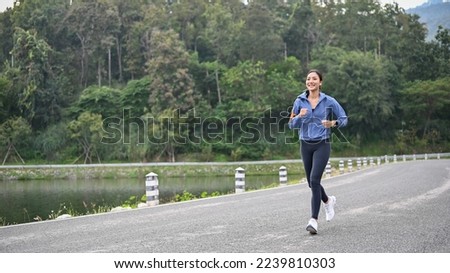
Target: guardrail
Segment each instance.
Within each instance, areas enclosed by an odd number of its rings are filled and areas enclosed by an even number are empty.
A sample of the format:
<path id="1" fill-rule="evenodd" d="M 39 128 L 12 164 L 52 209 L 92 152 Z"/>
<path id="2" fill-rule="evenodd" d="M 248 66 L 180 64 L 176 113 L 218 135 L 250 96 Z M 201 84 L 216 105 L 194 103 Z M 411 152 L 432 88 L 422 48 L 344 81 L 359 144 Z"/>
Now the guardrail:
<path id="1" fill-rule="evenodd" d="M 301 159 L 290 159 L 286 160 L 276 160 L 254 161 L 219 162 L 159 162 L 137 163 L 118 163 L 96 164 L 50 164 L 28 165 L 0 165 L 0 169 L 36 169 L 67 168 L 87 168 L 110 167 L 140 167 L 163 166 L 210 166 L 233 165 L 246 165 L 271 164 L 302 163 Z M 405 155 L 398 156 L 394 155 L 358 157 L 344 157 L 330 158 L 330 161 L 338 161 L 343 160 L 348 162 L 348 160 L 355 160 L 358 158 L 379 158 L 383 160 L 394 161 L 395 158 L 403 160 L 432 159 L 450 158 L 450 153 L 431 153 L 429 154 Z"/>

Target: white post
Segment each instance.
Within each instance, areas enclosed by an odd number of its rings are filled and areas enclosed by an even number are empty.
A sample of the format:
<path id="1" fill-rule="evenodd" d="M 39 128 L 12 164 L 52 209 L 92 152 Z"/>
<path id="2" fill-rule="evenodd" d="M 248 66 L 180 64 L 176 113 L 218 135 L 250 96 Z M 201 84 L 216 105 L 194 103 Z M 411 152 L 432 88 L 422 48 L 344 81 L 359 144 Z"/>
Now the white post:
<path id="1" fill-rule="evenodd" d="M 245 192 L 245 171 L 243 168 L 239 167 L 235 169 L 235 193 L 240 193 Z"/>
<path id="2" fill-rule="evenodd" d="M 428 154 L 425 154 L 425 155 L 424 159 L 427 160 L 428 160 Z"/>
<path id="3" fill-rule="evenodd" d="M 152 172 L 146 175 L 146 194 L 147 200 L 146 202 L 148 206 L 154 206 L 159 205 L 159 188 L 158 175 Z"/>
<path id="4" fill-rule="evenodd" d="M 416 158 L 416 155 L 414 153 L 413 155 L 413 159 L 415 162 Z"/>
<path id="5" fill-rule="evenodd" d="M 375 166 L 374 165 L 374 161 L 372 157 L 369 159 L 370 168 L 371 167 Z"/>
<path id="6" fill-rule="evenodd" d="M 279 169 L 279 178 L 280 186 L 284 186 L 287 185 L 287 168 L 285 166 L 281 166 Z"/>
<path id="7" fill-rule="evenodd" d="M 367 158 L 363 158 L 363 168 L 366 168 L 367 166 Z"/>
<path id="8" fill-rule="evenodd" d="M 386 164 L 389 163 L 389 160 L 387 155 L 385 155 L 385 162 Z"/>
<path id="9" fill-rule="evenodd" d="M 348 161 L 348 172 L 352 172 L 352 161 L 350 158 Z"/>
<path id="10" fill-rule="evenodd" d="M 377 165 L 380 166 L 381 164 L 381 159 L 379 156 L 377 159 Z"/>
<path id="11" fill-rule="evenodd" d="M 403 162 L 406 162 L 406 155 L 403 155 Z"/>
<path id="12" fill-rule="evenodd" d="M 339 168 L 340 174 L 343 174 L 344 172 L 344 162 L 345 161 L 341 160 L 339 162 Z"/>
<path id="13" fill-rule="evenodd" d="M 440 153 L 437 154 L 437 159 L 440 160 Z"/>
<path id="14" fill-rule="evenodd" d="M 397 157 L 395 153 L 393 159 L 394 163 L 397 163 Z"/>
<path id="15" fill-rule="evenodd" d="M 361 168 L 361 160 L 359 157 L 357 160 L 357 170 L 360 170 Z"/>
<path id="16" fill-rule="evenodd" d="M 331 177 L 331 164 L 329 160 L 326 166 L 325 173 L 326 171 L 326 176 L 327 178 Z"/>

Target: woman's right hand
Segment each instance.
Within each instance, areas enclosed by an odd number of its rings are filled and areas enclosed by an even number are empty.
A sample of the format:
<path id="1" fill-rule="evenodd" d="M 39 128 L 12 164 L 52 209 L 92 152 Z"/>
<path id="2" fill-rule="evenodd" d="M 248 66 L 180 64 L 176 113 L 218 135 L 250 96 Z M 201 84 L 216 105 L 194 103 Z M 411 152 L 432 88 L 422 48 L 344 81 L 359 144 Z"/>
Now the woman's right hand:
<path id="1" fill-rule="evenodd" d="M 307 115 L 308 109 L 306 108 L 301 108 L 299 115 L 301 117 L 303 117 Z"/>

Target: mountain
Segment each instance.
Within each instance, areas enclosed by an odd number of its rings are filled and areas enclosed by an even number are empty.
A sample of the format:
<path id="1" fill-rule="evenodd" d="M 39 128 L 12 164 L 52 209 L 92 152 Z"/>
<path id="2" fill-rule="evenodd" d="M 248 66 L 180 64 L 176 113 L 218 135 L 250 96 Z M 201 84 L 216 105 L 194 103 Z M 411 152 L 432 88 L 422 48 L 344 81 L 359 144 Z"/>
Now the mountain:
<path id="1" fill-rule="evenodd" d="M 416 14 L 420 16 L 419 22 L 426 24 L 428 30 L 427 41 L 434 40 L 439 26 L 440 25 L 447 29 L 450 29 L 450 0 L 429 0 L 428 2 L 423 4 L 420 6 L 411 9 L 407 9 L 405 13 L 412 14 Z"/>

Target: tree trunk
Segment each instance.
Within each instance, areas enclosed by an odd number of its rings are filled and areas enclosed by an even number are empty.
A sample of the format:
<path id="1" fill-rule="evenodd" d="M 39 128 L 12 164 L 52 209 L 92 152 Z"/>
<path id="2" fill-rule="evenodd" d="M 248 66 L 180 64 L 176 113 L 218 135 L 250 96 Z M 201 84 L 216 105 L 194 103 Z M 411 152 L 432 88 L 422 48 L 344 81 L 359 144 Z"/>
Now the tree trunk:
<path id="1" fill-rule="evenodd" d="M 112 79 L 111 72 L 111 49 L 109 46 L 108 51 L 108 79 L 109 87 L 111 87 L 111 79 L 112 81 L 111 77 Z"/>
<path id="2" fill-rule="evenodd" d="M 118 58 L 119 76 L 119 82 L 122 82 L 123 80 L 123 74 L 122 69 L 123 71 L 122 64 L 122 52 L 119 39 L 120 38 L 116 37 L 116 45 Z"/>
<path id="3" fill-rule="evenodd" d="M 219 81 L 218 72 L 217 66 L 215 69 L 215 77 L 217 89 L 218 99 L 218 103 L 221 104 L 221 93 Z"/>
<path id="4" fill-rule="evenodd" d="M 80 84 L 82 87 L 85 83 L 84 84 L 85 78 L 85 73 L 86 75 L 85 68 L 85 60 L 86 52 L 84 38 L 78 33 L 76 33 L 76 34 L 80 41 L 81 45 L 81 66 L 81 71 Z"/>
<path id="5" fill-rule="evenodd" d="M 101 65 L 99 60 L 98 62 L 98 72 L 97 70 L 98 76 L 97 74 L 98 80 L 98 86 L 101 87 Z"/>

